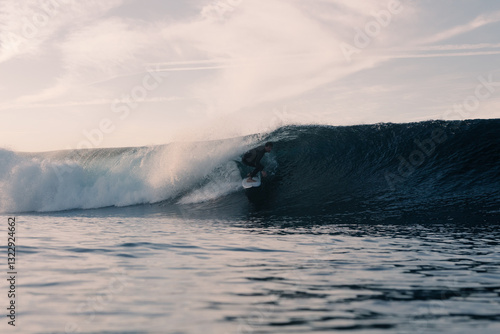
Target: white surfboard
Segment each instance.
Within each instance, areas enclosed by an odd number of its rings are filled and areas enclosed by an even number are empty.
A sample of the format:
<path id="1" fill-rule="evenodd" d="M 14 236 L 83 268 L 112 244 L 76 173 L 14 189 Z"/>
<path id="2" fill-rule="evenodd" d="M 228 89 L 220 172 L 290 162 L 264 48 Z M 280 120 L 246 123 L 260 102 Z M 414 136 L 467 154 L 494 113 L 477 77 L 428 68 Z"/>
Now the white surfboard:
<path id="1" fill-rule="evenodd" d="M 261 177 L 259 172 L 256 176 L 251 179 L 255 181 L 256 182 L 248 182 L 248 177 L 245 177 L 242 181 L 242 186 L 247 189 L 253 187 L 259 187 L 261 184 Z"/>

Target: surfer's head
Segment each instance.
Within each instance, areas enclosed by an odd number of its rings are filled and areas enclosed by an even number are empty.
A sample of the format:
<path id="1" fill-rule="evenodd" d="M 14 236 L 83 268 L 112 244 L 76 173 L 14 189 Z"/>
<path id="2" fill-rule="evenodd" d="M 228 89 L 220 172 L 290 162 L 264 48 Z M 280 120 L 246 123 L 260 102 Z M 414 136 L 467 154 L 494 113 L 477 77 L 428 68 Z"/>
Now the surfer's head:
<path id="1" fill-rule="evenodd" d="M 270 152 L 271 151 L 273 147 L 273 143 L 272 142 L 268 142 L 265 144 L 265 148 L 266 152 Z"/>

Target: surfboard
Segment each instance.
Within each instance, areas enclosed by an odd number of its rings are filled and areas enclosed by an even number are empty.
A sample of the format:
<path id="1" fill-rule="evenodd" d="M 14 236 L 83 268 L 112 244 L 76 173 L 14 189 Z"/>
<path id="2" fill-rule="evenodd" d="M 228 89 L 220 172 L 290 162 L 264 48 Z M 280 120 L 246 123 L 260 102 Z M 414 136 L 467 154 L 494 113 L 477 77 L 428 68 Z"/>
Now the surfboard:
<path id="1" fill-rule="evenodd" d="M 247 189 L 250 188 L 255 187 L 259 187 L 261 184 L 261 177 L 259 172 L 256 177 L 251 178 L 256 182 L 249 182 L 247 181 L 248 177 L 245 177 L 242 181 L 242 186 Z"/>

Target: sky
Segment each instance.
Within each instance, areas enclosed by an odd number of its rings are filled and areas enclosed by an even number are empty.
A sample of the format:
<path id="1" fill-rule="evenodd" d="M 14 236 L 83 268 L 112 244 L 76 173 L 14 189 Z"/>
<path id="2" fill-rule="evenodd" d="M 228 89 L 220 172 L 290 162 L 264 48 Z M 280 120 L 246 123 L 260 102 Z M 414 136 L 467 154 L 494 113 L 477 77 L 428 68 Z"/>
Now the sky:
<path id="1" fill-rule="evenodd" d="M 313 124 L 348 125 L 388 122 L 402 123 L 438 119 L 500 118 L 500 2 L 489 0 L 195 0 L 0 0 L 0 149 L 31 152 L 67 149 L 155 145 L 178 141 L 208 140 L 267 132 L 286 124 Z"/>

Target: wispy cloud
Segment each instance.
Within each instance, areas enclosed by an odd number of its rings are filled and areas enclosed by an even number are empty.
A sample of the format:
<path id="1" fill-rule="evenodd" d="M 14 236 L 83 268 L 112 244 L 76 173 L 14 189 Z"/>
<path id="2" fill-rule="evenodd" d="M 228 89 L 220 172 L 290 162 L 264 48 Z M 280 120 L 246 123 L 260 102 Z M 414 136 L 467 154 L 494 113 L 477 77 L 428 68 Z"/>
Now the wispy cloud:
<path id="1" fill-rule="evenodd" d="M 266 101 L 281 99 L 297 95 L 361 69 L 372 66 L 373 60 L 348 66 L 338 46 L 342 40 L 339 34 L 320 26 L 314 16 L 301 10 L 296 3 L 282 0 L 272 1 L 255 0 L 242 2 L 239 6 L 218 20 L 209 20 L 203 14 L 206 8 L 202 8 L 199 16 L 187 22 L 149 22 L 112 17 L 98 19 L 90 25 L 74 29 L 58 42 L 64 74 L 59 77 L 56 84 L 37 93 L 21 97 L 17 101 L 18 105 L 35 103 L 71 95 L 72 91 L 85 89 L 87 84 L 143 71 L 151 65 L 156 71 L 173 72 L 192 71 L 212 71 L 210 76 L 184 88 L 186 96 L 200 96 L 209 109 L 224 113 L 231 112 Z M 360 1 L 346 7 L 334 0 L 339 16 L 347 11 L 361 23 L 369 15 L 366 11 L 377 6 L 365 6 L 364 11 Z M 108 95 L 120 93 L 100 91 Z"/>
<path id="2" fill-rule="evenodd" d="M 121 4 L 123 0 L 113 0 L 103 1 L 91 0 L 83 2 L 74 0 L 54 0 L 50 1 L 28 0 L 23 1 L 0 1 L 0 62 L 7 61 L 13 57 L 25 54 L 36 54 L 43 51 L 42 47 L 46 42 L 50 41 L 69 27 L 84 23 Z"/>
<path id="3" fill-rule="evenodd" d="M 209 79 L 195 85 L 196 95 L 204 96 L 208 106 L 219 112 L 230 112 L 267 101 L 283 99 L 303 93 L 341 77 L 348 71 L 359 71 L 359 64 L 351 66 L 347 64 L 338 47 L 342 40 L 341 35 L 319 24 L 315 16 L 314 7 L 309 11 L 304 11 L 293 1 L 256 1 L 245 1 L 228 16 L 219 21 L 200 20 L 167 28 L 164 33 L 171 39 L 178 42 L 183 54 L 205 55 L 204 65 L 173 62 L 160 64 L 164 71 L 173 71 L 197 69 L 210 70 L 219 70 Z M 346 9 L 339 6 L 331 6 L 330 10 L 335 10 L 346 15 Z M 358 15 L 359 7 L 355 10 L 348 8 L 350 15 Z"/>
<path id="4" fill-rule="evenodd" d="M 6 109 L 13 110 L 23 108 L 23 109 L 44 108 L 61 108 L 79 106 L 108 106 L 115 102 L 115 99 L 94 99 L 96 100 L 76 101 L 72 101 L 57 103 L 33 103 L 28 105 L 24 105 L 14 104 L 1 109 Z M 150 103 L 169 102 L 187 99 L 184 97 L 174 97 L 157 97 L 145 98 L 141 100 L 141 103 Z"/>
<path id="5" fill-rule="evenodd" d="M 427 51 L 447 51 L 466 50 L 489 49 L 496 48 L 500 48 L 500 43 L 478 43 L 476 44 L 453 44 L 422 46 L 417 46 L 413 48 L 414 50 Z"/>
<path id="6" fill-rule="evenodd" d="M 476 52 L 472 51 L 468 52 L 456 52 L 438 53 L 416 54 L 406 54 L 392 55 L 388 57 L 392 59 L 399 58 L 427 58 L 450 57 L 466 57 L 494 55 L 500 55 L 500 50 L 496 50 L 494 51 L 480 51 Z"/>
<path id="7" fill-rule="evenodd" d="M 426 38 L 424 38 L 417 42 L 417 44 L 424 45 L 432 44 L 438 42 L 449 39 L 458 35 L 460 35 L 474 30 L 489 24 L 495 23 L 500 21 L 500 11 L 499 11 L 488 14 L 480 15 L 466 24 L 460 25 L 454 27 L 438 33 Z"/>
<path id="8" fill-rule="evenodd" d="M 149 72 L 165 78 L 160 86 L 140 101 L 146 103 L 136 109 L 135 127 L 167 124 L 174 129 L 178 124 L 220 122 L 221 116 L 233 119 L 229 129 L 251 114 L 267 123 L 269 111 L 277 106 L 299 103 L 302 113 L 296 117 L 289 115 L 295 121 L 302 119 L 309 123 L 318 114 L 322 122 L 353 122 L 401 120 L 419 116 L 419 110 L 434 110 L 443 98 L 425 85 L 434 79 L 440 81 L 452 69 L 442 65 L 464 62 L 459 56 L 490 60 L 500 53 L 500 43 L 494 39 L 493 23 L 500 22 L 500 11 L 487 12 L 492 6 L 481 0 L 472 15 L 465 12 L 463 3 L 445 21 L 428 20 L 427 15 L 435 15 L 446 6 L 435 2 L 401 1 L 403 11 L 392 16 L 388 24 L 380 24 L 380 13 L 387 11 L 391 0 L 370 1 L 362 0 L 272 0 L 214 1 L 196 0 L 169 3 L 169 13 L 151 14 L 149 2 L 114 0 L 101 1 L 51 0 L 0 0 L 0 75 L 11 77 L 0 88 L 0 110 L 32 119 L 67 114 L 63 120 L 73 122 L 72 117 L 77 114 L 90 123 L 95 119 L 114 116 L 109 104 L 130 95 Z M 348 63 L 340 47 L 342 43 L 355 44 L 354 40 L 360 33 L 371 39 Z M 466 85 L 471 72 L 477 73 L 481 63 L 470 61 L 460 74 L 461 85 Z M 440 89 L 455 97 L 461 89 L 455 79 Z M 367 33 L 366 28 L 380 26 L 380 33 Z M 20 36 L 22 43 L 12 45 L 12 36 Z M 49 18 L 43 22 L 34 18 L 41 14 Z M 401 112 L 398 100 L 409 111 Z M 75 131 L 82 126 L 74 120 Z M 45 9 L 42 4 L 58 4 Z M 318 105 L 326 112 L 314 110 Z M 481 38 L 485 30 L 488 38 Z"/>
<path id="9" fill-rule="evenodd" d="M 22 96 L 16 100 L 16 104 L 21 105 L 56 99 L 68 95 L 83 95 L 87 92 L 94 96 L 95 91 L 89 92 L 89 83 L 100 81 L 107 77 L 117 77 L 121 75 L 135 73 L 142 73 L 146 70 L 140 65 L 148 53 L 148 49 L 153 47 L 157 39 L 151 38 L 157 29 L 146 24 L 142 26 L 133 21 L 114 18 L 97 20 L 90 26 L 85 26 L 66 34 L 66 37 L 59 41 L 56 48 L 60 53 L 62 74 L 58 77 L 55 84 L 36 93 Z M 102 92 L 104 96 L 108 92 Z"/>
<path id="10" fill-rule="evenodd" d="M 392 48 L 386 50 L 388 59 L 407 58 L 428 58 L 451 57 L 464 57 L 483 56 L 500 54 L 500 43 L 478 43 L 478 44 L 442 45 L 420 46 L 401 48 Z"/>

